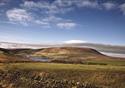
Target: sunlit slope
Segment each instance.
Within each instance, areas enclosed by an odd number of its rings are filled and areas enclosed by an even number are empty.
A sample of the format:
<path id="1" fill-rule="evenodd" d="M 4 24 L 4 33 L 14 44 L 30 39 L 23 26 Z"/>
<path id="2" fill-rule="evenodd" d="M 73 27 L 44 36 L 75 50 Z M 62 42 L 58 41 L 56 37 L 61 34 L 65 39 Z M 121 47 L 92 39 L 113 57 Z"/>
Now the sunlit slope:
<path id="1" fill-rule="evenodd" d="M 39 56 L 46 57 L 52 59 L 51 61 L 59 62 L 63 61 L 61 62 L 74 62 L 78 63 L 76 62 L 82 63 L 83 61 L 90 60 L 97 60 L 95 61 L 102 60 L 112 60 L 121 59 L 119 58 L 115 58 L 106 56 L 95 50 L 90 48 L 83 48 L 67 47 L 56 47 L 52 48 L 45 48 L 34 53 L 33 55 L 35 56 Z"/>

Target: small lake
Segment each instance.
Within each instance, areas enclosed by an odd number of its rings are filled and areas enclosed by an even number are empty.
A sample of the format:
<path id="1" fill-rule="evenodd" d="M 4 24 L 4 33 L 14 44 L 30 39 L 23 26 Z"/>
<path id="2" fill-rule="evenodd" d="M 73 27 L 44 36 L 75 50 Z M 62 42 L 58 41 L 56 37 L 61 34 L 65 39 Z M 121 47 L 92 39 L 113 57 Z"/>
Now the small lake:
<path id="1" fill-rule="evenodd" d="M 50 59 L 44 57 L 36 56 L 28 56 L 28 58 L 34 61 L 39 61 L 44 62 L 48 62 Z"/>

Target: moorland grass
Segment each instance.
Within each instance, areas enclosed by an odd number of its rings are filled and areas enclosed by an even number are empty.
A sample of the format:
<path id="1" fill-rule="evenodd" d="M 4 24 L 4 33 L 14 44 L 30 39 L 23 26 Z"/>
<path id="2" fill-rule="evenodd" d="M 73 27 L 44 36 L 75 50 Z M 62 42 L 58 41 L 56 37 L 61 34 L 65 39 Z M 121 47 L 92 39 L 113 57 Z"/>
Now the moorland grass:
<path id="1" fill-rule="evenodd" d="M 15 69 L 13 68 L 18 69 L 33 70 L 40 70 L 44 69 L 53 70 L 76 70 L 80 71 L 78 70 L 82 71 L 86 70 L 90 70 L 97 71 L 95 70 L 100 71 L 98 70 L 104 71 L 102 70 L 107 71 L 105 70 L 110 71 L 125 71 L 125 66 L 117 65 L 116 66 L 114 62 L 114 66 L 113 64 L 112 66 L 113 62 L 106 62 L 108 63 L 112 63 L 108 65 L 97 65 L 99 64 L 95 65 L 80 64 L 70 64 L 56 63 L 36 63 L 38 62 L 34 63 L 30 62 L 31 63 L 7 63 L 5 64 L 1 63 L 0 66 L 5 67 L 8 69 L 10 68 L 11 69 Z M 120 64 L 119 62 L 116 64 Z"/>
<path id="2" fill-rule="evenodd" d="M 125 66 L 115 65 L 109 64 L 111 65 L 98 65 L 72 64 L 53 63 L 36 63 L 30 62 L 32 63 L 8 63 L 4 64 L 2 63 L 1 62 L 0 67 L 3 71 L 1 74 L 2 79 L 0 82 L 0 84 L 5 85 L 6 83 L 6 87 L 8 86 L 12 86 L 9 88 L 124 88 L 125 86 Z M 9 85 L 12 84 L 14 85 Z"/>

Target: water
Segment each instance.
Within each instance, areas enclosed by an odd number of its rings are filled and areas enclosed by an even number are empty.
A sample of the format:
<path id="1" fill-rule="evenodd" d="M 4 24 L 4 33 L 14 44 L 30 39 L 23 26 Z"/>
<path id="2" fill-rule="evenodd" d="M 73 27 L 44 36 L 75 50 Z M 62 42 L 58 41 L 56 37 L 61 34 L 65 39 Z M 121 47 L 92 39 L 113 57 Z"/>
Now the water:
<path id="1" fill-rule="evenodd" d="M 125 54 L 116 53 L 104 52 L 100 52 L 103 54 L 109 56 L 118 57 L 125 58 Z"/>
<path id="2" fill-rule="evenodd" d="M 30 59 L 34 61 L 39 61 L 44 62 L 48 62 L 50 59 L 44 57 L 34 56 L 29 56 L 29 60 Z"/>

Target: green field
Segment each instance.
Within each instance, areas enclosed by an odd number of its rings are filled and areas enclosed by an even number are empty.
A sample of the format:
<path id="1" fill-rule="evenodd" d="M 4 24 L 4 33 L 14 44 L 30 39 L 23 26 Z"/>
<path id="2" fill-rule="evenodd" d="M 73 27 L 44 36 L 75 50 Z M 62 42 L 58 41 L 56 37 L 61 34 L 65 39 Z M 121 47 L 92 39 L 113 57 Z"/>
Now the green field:
<path id="1" fill-rule="evenodd" d="M 103 65 L 116 66 L 125 66 L 125 61 L 123 60 L 106 60 L 96 61 L 92 60 L 88 60 L 86 61 L 82 64 L 93 65 Z"/>
<path id="2" fill-rule="evenodd" d="M 116 65 L 120 62 L 116 63 L 115 61 L 114 65 L 92 65 L 74 64 L 69 64 L 51 63 L 37 63 L 31 62 L 33 63 L 1 63 L 0 66 L 1 71 L 0 72 L 1 77 L 0 78 L 1 79 L 0 84 L 2 86 L 4 86 L 0 88 L 124 88 L 125 86 L 125 66 Z"/>
<path id="3" fill-rule="evenodd" d="M 110 71 L 125 71 L 125 66 L 116 66 L 120 64 L 119 61 L 117 64 L 115 61 L 114 65 L 91 65 L 77 64 L 68 64 L 54 63 L 36 63 L 32 62 L 34 63 L 13 63 L 1 64 L 1 66 L 6 68 L 9 69 L 19 69 L 23 70 L 21 69 L 26 70 L 46 70 L 44 69 L 49 70 L 76 70 L 81 71 L 88 70 L 97 71 L 95 70 L 101 71 L 99 70 Z M 113 64 L 113 62 L 106 62 L 109 63 Z M 90 62 L 93 63 L 95 62 Z"/>

